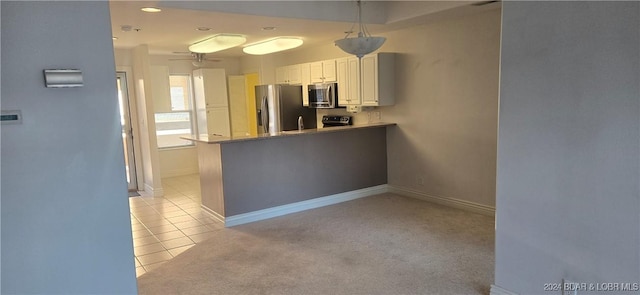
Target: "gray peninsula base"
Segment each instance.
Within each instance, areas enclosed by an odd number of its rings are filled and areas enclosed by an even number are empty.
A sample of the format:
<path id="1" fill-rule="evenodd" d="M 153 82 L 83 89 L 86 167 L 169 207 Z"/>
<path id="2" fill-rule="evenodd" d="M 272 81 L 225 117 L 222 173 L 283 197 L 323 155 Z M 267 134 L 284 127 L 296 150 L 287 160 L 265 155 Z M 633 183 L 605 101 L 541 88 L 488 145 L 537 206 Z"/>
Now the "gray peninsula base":
<path id="1" fill-rule="evenodd" d="M 383 185 L 387 183 L 386 125 L 367 128 L 356 128 L 341 130 L 337 132 L 322 132 L 304 133 L 293 136 L 276 136 L 259 140 L 239 141 L 227 141 L 214 143 L 196 142 L 198 151 L 202 202 L 203 208 L 222 220 L 233 216 L 329 196 Z"/>

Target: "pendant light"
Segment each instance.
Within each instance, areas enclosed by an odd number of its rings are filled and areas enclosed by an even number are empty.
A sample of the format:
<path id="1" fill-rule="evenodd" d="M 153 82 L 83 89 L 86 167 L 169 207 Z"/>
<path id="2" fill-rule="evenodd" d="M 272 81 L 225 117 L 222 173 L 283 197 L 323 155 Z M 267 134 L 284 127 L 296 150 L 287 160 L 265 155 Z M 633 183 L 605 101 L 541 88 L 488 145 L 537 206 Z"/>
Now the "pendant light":
<path id="1" fill-rule="evenodd" d="M 358 58 L 358 94 L 361 104 L 364 98 L 363 96 L 364 88 L 362 76 L 362 57 L 367 54 L 369 54 L 381 47 L 386 40 L 385 37 L 372 37 L 362 22 L 361 1 L 357 0 L 358 12 L 358 17 L 359 31 L 357 37 L 353 37 L 349 38 L 349 36 L 353 31 L 354 24 L 345 37 L 345 38 L 335 41 L 335 45 L 345 52 L 354 55 Z"/>
<path id="2" fill-rule="evenodd" d="M 359 32 L 358 31 L 357 37 L 348 38 L 353 32 L 354 24 L 345 37 L 345 38 L 335 41 L 335 45 L 345 52 L 356 56 L 359 58 L 376 50 L 381 47 L 386 40 L 384 37 L 373 37 L 368 31 L 366 27 L 362 22 L 361 1 L 357 0 Z"/>

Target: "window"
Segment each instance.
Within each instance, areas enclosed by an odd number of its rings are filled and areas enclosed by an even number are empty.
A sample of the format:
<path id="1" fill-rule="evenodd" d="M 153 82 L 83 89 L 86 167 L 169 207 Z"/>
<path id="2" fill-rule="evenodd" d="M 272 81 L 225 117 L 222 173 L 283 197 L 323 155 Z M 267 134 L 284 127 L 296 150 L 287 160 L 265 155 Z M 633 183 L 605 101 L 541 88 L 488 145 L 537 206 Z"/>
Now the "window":
<path id="1" fill-rule="evenodd" d="M 170 91 L 170 98 L 171 112 L 159 112 L 155 113 L 155 117 L 157 141 L 159 148 L 166 148 L 186 146 L 192 146 L 194 142 L 187 140 L 181 139 L 180 136 L 189 136 L 195 134 L 193 107 L 193 103 L 190 79 L 190 75 L 169 75 Z"/>

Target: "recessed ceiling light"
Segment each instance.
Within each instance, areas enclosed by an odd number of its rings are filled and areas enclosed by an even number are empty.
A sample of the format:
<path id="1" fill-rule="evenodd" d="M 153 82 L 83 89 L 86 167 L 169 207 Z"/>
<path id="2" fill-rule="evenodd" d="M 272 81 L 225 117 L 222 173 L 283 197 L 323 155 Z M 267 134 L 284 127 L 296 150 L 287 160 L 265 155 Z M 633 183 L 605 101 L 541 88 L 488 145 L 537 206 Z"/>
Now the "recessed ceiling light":
<path id="1" fill-rule="evenodd" d="M 154 7 L 144 7 L 140 9 L 143 10 L 141 11 L 154 13 L 157 12 L 161 12 L 161 9 Z"/>
<path id="2" fill-rule="evenodd" d="M 262 30 L 265 31 L 271 31 L 276 29 L 276 27 L 270 26 L 266 26 L 268 27 L 263 27 Z"/>
<path id="3" fill-rule="evenodd" d="M 114 37 L 113 35 L 112 40 L 116 40 L 119 38 L 115 36 Z"/>
<path id="4" fill-rule="evenodd" d="M 208 31 L 212 29 L 208 27 L 199 27 L 197 28 L 196 29 L 196 30 L 201 31 Z"/>

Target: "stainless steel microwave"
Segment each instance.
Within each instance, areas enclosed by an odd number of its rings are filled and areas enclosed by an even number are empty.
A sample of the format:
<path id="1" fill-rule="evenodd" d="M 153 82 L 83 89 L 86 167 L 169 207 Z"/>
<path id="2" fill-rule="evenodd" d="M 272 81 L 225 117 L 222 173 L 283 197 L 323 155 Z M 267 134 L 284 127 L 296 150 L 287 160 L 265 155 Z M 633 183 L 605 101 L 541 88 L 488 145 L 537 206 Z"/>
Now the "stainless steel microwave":
<path id="1" fill-rule="evenodd" d="M 322 83 L 318 84 L 314 84 L 308 85 L 308 90 L 309 108 L 334 108 L 338 107 L 337 88 L 337 83 Z"/>

